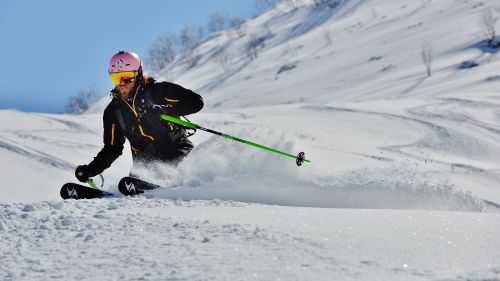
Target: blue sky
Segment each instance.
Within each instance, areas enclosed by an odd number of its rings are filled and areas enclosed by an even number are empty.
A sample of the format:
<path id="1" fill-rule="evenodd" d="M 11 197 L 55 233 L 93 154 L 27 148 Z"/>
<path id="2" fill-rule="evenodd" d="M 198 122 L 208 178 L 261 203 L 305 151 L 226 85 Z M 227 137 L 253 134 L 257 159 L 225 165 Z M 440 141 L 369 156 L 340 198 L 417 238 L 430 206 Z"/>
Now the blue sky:
<path id="1" fill-rule="evenodd" d="M 108 78 L 107 65 L 110 57 L 118 50 L 132 50 L 144 57 L 153 41 L 166 32 L 177 34 L 185 25 L 194 24 L 206 27 L 210 14 L 216 11 L 221 11 L 232 17 L 249 18 L 255 14 L 254 0 L 148 0 L 143 1 L 121 0 L 91 0 L 81 1 L 59 0 L 0 0 L 0 109 L 15 108 L 25 111 L 63 113 L 68 96 L 74 95 L 81 89 L 89 88 L 95 85 L 103 97 L 113 86 Z"/>

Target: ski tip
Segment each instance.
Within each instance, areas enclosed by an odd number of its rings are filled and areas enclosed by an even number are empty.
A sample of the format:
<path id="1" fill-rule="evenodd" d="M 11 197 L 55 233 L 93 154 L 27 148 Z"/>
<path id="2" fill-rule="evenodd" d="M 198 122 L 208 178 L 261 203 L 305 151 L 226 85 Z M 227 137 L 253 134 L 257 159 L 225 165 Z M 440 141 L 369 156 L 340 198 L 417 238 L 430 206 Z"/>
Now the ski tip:
<path id="1" fill-rule="evenodd" d="M 78 184 L 72 183 L 67 183 L 62 186 L 60 191 L 60 195 L 62 199 L 66 200 L 67 199 L 73 199 L 77 200 L 84 199 L 89 199 L 109 197 L 115 196 L 112 193 L 96 188 L 89 187 Z"/>

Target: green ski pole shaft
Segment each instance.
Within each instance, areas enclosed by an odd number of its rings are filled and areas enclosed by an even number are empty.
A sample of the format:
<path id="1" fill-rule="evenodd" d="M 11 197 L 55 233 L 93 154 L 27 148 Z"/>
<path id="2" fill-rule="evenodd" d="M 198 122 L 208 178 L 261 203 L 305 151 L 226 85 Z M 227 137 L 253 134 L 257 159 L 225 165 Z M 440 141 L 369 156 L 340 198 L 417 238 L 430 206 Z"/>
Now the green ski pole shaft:
<path id="1" fill-rule="evenodd" d="M 275 153 L 292 158 L 296 159 L 297 166 L 301 166 L 303 162 L 312 162 L 309 160 L 305 159 L 305 155 L 304 152 L 300 152 L 297 156 L 287 153 L 268 147 L 233 136 L 216 131 L 206 128 L 205 128 L 193 123 L 185 121 L 179 119 L 165 114 L 161 114 L 160 116 L 163 120 L 171 122 L 191 129 L 197 129 L 205 131 L 222 137 L 240 142 L 251 146 Z"/>

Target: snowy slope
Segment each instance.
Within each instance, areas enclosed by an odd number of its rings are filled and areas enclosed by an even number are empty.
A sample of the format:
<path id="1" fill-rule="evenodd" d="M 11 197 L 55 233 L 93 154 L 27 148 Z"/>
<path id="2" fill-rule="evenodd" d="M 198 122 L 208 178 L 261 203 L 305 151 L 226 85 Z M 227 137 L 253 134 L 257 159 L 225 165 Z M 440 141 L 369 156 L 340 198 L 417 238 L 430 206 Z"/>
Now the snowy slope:
<path id="1" fill-rule="evenodd" d="M 223 32 L 199 46 L 200 61 L 195 68 L 187 68 L 182 57 L 154 77 L 178 83 L 203 95 L 206 109 L 190 118 L 192 122 L 294 154 L 303 151 L 312 162 L 298 168 L 293 160 L 200 132 L 191 138 L 197 147 L 177 169 L 160 165 L 161 176 L 153 181 L 165 187 L 144 197 L 62 202 L 58 195 L 61 184 L 74 180 L 74 167 L 89 162 L 101 148 L 102 112 L 110 98 L 104 98 L 86 114 L 78 116 L 24 113 L 13 110 L 0 110 L 0 150 L 2 181 L 0 188 L 0 279 L 5 280 L 118 280 L 335 280 L 500 280 L 499 230 L 500 212 L 500 113 L 498 52 L 481 47 L 479 12 L 495 3 L 491 1 L 454 0 L 426 1 L 344 0 L 334 10 L 307 5 L 293 11 L 283 3 L 272 10 L 247 22 L 247 36 L 239 38 L 231 31 Z M 123 155 L 104 174 L 104 189 L 116 192 L 116 182 L 132 168 L 128 146 Z M 266 38 L 255 59 L 251 59 L 242 51 L 251 32 Z M 420 56 L 423 41 L 434 47 L 433 75 L 427 78 Z M 460 69 L 463 61 L 476 61 L 478 68 Z M 222 69 L 220 55 L 224 53 L 230 68 Z M 332 44 L 327 43 L 325 32 L 331 34 Z"/>
<path id="2" fill-rule="evenodd" d="M 418 167 L 408 168 L 426 171 L 485 198 L 498 202 L 499 167 L 497 158 L 499 154 L 498 71 L 499 66 L 497 52 L 479 48 L 482 36 L 478 13 L 490 4 L 482 1 L 407 1 L 403 3 L 387 1 L 347 1 L 352 5 L 340 6 L 338 13 L 311 8 L 284 15 L 279 8 L 248 24 L 260 33 L 271 32 L 270 37 L 258 58 L 254 61 L 235 55 L 242 50 L 236 46 L 244 44 L 245 38 L 232 42 L 234 73 L 226 74 L 216 62 L 210 61 L 191 71 L 183 72 L 182 67 L 171 69 L 169 75 L 179 82 L 204 91 L 208 105 L 217 111 L 241 113 L 243 107 L 251 113 L 257 111 L 274 122 L 276 116 L 287 116 L 287 131 L 310 136 L 326 133 L 321 139 L 330 143 L 332 149 L 310 150 L 310 156 L 321 161 L 319 165 L 331 171 L 338 159 L 342 159 L 342 167 L 351 162 L 359 169 L 359 158 L 354 153 L 371 159 L 381 157 L 376 166 L 384 159 L 400 169 L 402 161 Z M 426 41 L 434 50 L 433 76 L 427 78 L 421 58 L 421 46 Z M 465 60 L 478 63 L 479 67 L 468 69 L 458 68 Z M 333 43 L 329 46 L 324 38 L 325 29 L 330 32 Z M 283 65 L 295 65 L 293 69 L 277 74 Z M 205 49 L 218 48 L 217 41 L 209 41 Z M 322 25 L 310 26 L 311 18 L 315 24 L 318 20 Z M 349 153 L 347 161 L 341 153 Z M 374 164 L 366 161 L 369 168 Z M 376 125 L 366 124 L 372 120 Z M 403 127 L 407 130 L 392 130 Z M 302 120 L 307 116 L 308 122 Z"/>

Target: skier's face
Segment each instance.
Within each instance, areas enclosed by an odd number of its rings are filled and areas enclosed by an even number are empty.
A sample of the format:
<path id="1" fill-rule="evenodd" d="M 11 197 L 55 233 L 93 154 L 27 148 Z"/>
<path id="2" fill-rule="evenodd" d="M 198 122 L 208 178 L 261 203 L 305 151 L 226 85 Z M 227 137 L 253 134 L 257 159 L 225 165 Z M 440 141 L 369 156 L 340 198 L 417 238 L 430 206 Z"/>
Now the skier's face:
<path id="1" fill-rule="evenodd" d="M 117 88 L 122 98 L 128 98 L 130 95 L 135 85 L 135 81 L 127 83 L 125 81 L 121 81 L 117 86 Z"/>

